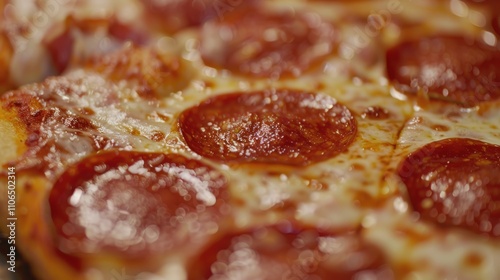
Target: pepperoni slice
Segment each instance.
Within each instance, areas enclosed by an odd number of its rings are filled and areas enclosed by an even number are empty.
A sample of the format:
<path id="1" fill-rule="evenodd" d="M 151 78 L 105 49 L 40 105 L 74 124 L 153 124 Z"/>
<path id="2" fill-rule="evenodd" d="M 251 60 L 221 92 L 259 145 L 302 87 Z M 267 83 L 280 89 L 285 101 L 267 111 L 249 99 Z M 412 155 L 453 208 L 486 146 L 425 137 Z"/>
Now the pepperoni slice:
<path id="1" fill-rule="evenodd" d="M 355 138 L 357 130 L 357 124 L 349 109 L 328 96 L 299 91 L 279 89 L 244 93 L 235 93 L 216 96 L 208 99 L 198 105 L 183 112 L 179 119 L 180 130 L 188 146 L 195 152 L 205 157 L 219 161 L 238 163 L 259 163 L 278 164 L 294 166 L 303 166 L 325 160 L 345 151 Z"/>
<path id="2" fill-rule="evenodd" d="M 386 57 L 387 63 L 387 71 L 389 79 L 396 84 L 397 88 L 406 93 L 415 93 L 420 91 L 432 98 L 460 104 L 466 107 L 471 107 L 483 102 L 500 98 L 500 75 L 498 65 L 500 65 L 500 51 L 485 44 L 462 37 L 446 36 L 433 36 L 403 43 L 389 50 Z"/>
<path id="3" fill-rule="evenodd" d="M 458 226 L 479 233 L 486 233 L 492 236 L 500 236 L 500 146 L 487 143 L 476 140 L 459 138 L 452 138 L 431 143 L 410 154 L 399 166 L 398 173 L 407 188 L 409 197 L 414 209 L 424 218 L 443 225 Z"/>
<path id="4" fill-rule="evenodd" d="M 69 65 L 71 60 L 72 55 L 75 41 L 71 33 L 69 28 L 62 33 L 47 43 L 47 49 L 52 59 L 52 61 L 57 74 L 64 72 Z"/>
<path id="5" fill-rule="evenodd" d="M 162 27 L 168 31 L 173 32 L 185 27 L 201 25 L 203 23 L 213 18 L 223 18 L 227 13 L 257 1 L 255 0 L 171 0 L 167 1 L 147 0 L 142 0 L 145 4 L 146 10 L 151 16 L 159 20 Z"/>
<path id="6" fill-rule="evenodd" d="M 137 45 L 146 45 L 149 39 L 149 37 L 145 30 L 141 30 L 135 27 L 125 23 L 115 18 L 114 18 L 109 21 L 108 33 L 115 38 L 123 42 L 132 42 Z"/>
<path id="7" fill-rule="evenodd" d="M 154 0 L 144 0 L 146 9 L 152 15 L 156 17 L 160 17 L 166 29 L 176 29 L 188 26 L 198 25 L 215 16 L 215 10 L 210 9 L 217 0 L 203 0 L 199 1 L 187 0 L 158 1 Z"/>
<path id="8" fill-rule="evenodd" d="M 203 61 L 209 66 L 231 70 L 236 73 L 259 77 L 276 78 L 283 76 L 298 76 L 317 62 L 333 51 L 336 34 L 333 27 L 328 23 L 324 22 L 318 15 L 286 12 L 272 14 L 268 12 L 255 9 L 237 10 L 225 16 L 221 20 L 208 23 L 203 26 L 201 41 L 201 53 Z"/>
<path id="9" fill-rule="evenodd" d="M 314 230 L 304 230 L 284 229 L 277 227 L 266 227 L 235 234 L 228 234 L 213 244 L 191 263 L 188 270 L 188 280 L 221 279 L 239 279 L 243 280 L 258 279 L 266 280 L 283 279 L 334 279 L 338 280 L 349 279 L 393 279 L 393 274 L 385 262 L 384 257 L 378 248 L 361 240 L 358 236 L 351 234 L 336 235 L 322 234 Z"/>
<path id="10" fill-rule="evenodd" d="M 181 90 L 188 85 L 191 79 L 192 72 L 187 69 L 187 66 L 180 58 L 168 53 L 164 53 L 154 48 L 132 46 L 128 45 L 117 51 L 90 59 L 86 63 L 88 67 L 103 74 L 112 80 L 120 82 L 125 81 L 131 86 L 135 86 L 135 90 L 143 97 L 148 98 L 167 96 L 173 92 Z"/>
<path id="11" fill-rule="evenodd" d="M 217 223 L 223 216 L 221 209 L 227 199 L 226 182 L 223 176 L 210 167 L 198 161 L 185 158 L 181 155 L 124 151 L 112 151 L 97 154 L 69 167 L 58 179 L 51 190 L 49 200 L 51 214 L 60 245 L 64 250 L 76 255 L 91 253 L 109 253 L 128 258 L 143 258 L 149 255 L 175 249 L 217 229 Z"/>

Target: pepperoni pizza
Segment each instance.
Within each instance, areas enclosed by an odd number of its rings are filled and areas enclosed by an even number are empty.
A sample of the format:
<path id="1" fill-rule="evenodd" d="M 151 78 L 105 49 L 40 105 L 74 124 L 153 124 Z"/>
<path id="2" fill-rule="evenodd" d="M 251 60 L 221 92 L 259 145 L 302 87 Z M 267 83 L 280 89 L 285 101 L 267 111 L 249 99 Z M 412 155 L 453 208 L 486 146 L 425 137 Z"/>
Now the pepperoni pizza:
<path id="1" fill-rule="evenodd" d="M 0 63 L 1 83 L 0 110 L 1 152 L 0 191 L 0 218 L 15 228 L 3 226 L 7 274 L 18 276 L 21 254 L 36 279 L 191 279 L 500 279 L 500 40 L 498 2 L 473 0 L 399 0 L 349 1 L 275 0 L 271 1 L 189 0 L 163 1 L 148 0 L 106 1 L 11 1 L 0 1 L 3 6 Z"/>

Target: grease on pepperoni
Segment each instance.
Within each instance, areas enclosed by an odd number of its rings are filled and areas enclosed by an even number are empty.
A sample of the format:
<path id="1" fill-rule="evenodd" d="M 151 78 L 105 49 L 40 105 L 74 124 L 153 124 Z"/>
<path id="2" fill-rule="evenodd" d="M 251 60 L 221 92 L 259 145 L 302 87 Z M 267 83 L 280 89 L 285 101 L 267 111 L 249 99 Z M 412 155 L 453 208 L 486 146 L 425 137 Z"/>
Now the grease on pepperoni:
<path id="1" fill-rule="evenodd" d="M 188 146 L 195 152 L 205 157 L 219 161 L 234 163 L 258 163 L 277 164 L 295 166 L 304 166 L 331 158 L 345 151 L 354 140 L 357 132 L 357 124 L 349 109 L 332 98 L 324 95 L 299 91 L 279 89 L 242 93 L 235 93 L 216 96 L 206 100 L 197 106 L 188 109 L 180 115 L 179 124 L 181 132 Z"/>
<path id="2" fill-rule="evenodd" d="M 93 155 L 67 168 L 55 183 L 50 193 L 49 200 L 51 214 L 60 246 L 66 251 L 76 255 L 91 253 L 106 253 L 117 254 L 126 258 L 147 258 L 148 255 L 162 253 L 179 248 L 189 242 L 197 242 L 202 236 L 215 233 L 218 229 L 218 222 L 225 216 L 223 208 L 227 201 L 226 180 L 222 175 L 212 168 L 198 161 L 186 158 L 180 155 L 126 151 L 111 151 Z"/>
<path id="3" fill-rule="evenodd" d="M 276 78 L 283 76 L 299 76 L 334 50 L 336 33 L 332 25 L 324 21 L 317 14 L 294 12 L 277 12 L 273 13 L 256 9 L 241 10 L 225 15 L 221 20 L 209 22 L 202 27 L 201 44 L 201 55 L 203 60 L 207 65 L 218 68 L 227 69 L 236 73 L 257 77 Z"/>
<path id="4" fill-rule="evenodd" d="M 398 173 L 401 179 L 406 186 L 409 197 L 415 211 L 419 212 L 423 218 L 439 224 L 450 226 L 456 226 L 480 233 L 486 233 L 492 236 L 500 236 L 500 146 L 476 140 L 464 138 L 450 138 L 425 145 L 402 161 L 398 169 Z"/>
<path id="5" fill-rule="evenodd" d="M 384 256 L 378 248 L 364 241 L 358 236 L 354 234 L 329 234 L 319 233 L 314 230 L 299 230 L 291 228 L 281 228 L 274 225 L 233 234 L 228 234 L 212 244 L 193 261 L 188 268 L 188 280 L 215 279 L 239 279 L 243 280 L 258 279 L 266 280 L 279 279 L 335 279 L 339 280 L 350 279 L 394 279 L 393 273 L 385 261 Z"/>
<path id="6" fill-rule="evenodd" d="M 500 51 L 483 43 L 467 38 L 456 36 L 433 36 L 412 41 L 404 42 L 389 50 L 386 57 L 388 77 L 396 86 L 400 90 L 406 93 L 420 93 L 433 99 L 438 99 L 460 104 L 466 107 L 471 107 L 483 102 L 500 99 L 500 74 L 498 65 L 500 65 Z"/>

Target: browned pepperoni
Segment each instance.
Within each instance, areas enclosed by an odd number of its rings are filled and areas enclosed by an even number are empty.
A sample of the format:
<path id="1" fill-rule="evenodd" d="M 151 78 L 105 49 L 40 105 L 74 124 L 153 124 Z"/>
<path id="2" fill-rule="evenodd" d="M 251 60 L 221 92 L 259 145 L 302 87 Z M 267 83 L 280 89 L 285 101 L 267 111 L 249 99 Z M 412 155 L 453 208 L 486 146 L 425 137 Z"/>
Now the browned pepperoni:
<path id="1" fill-rule="evenodd" d="M 144 30 L 140 30 L 129 24 L 127 24 L 115 18 L 109 21 L 108 33 L 112 36 L 123 42 L 132 42 L 138 45 L 145 45 L 149 40 L 148 35 Z"/>
<path id="2" fill-rule="evenodd" d="M 243 9 L 226 15 L 220 20 L 205 24 L 202 30 L 201 49 L 202 58 L 206 64 L 213 67 L 227 69 L 234 72 L 251 76 L 277 78 L 281 76 L 298 76 L 312 65 L 331 53 L 334 48 L 335 33 L 333 27 L 321 19 L 318 15 L 286 12 L 273 14 L 259 10 Z"/>
<path id="3" fill-rule="evenodd" d="M 272 226 L 224 236 L 210 246 L 199 257 L 194 258 L 188 269 L 188 280 L 217 279 L 239 279 L 243 280 L 258 279 L 264 280 L 285 279 L 334 279 L 338 280 L 351 279 L 393 279 L 393 274 L 387 265 L 382 254 L 378 248 L 365 242 L 354 234 L 343 234 L 339 235 L 323 234 L 313 230 L 297 230 Z"/>
<path id="4" fill-rule="evenodd" d="M 66 29 L 65 31 L 47 43 L 47 49 L 52 59 L 53 64 L 58 74 L 61 73 L 69 66 L 72 54 L 73 53 L 74 39 L 71 34 L 70 29 Z"/>
<path id="5" fill-rule="evenodd" d="M 153 48 L 130 46 L 126 46 L 120 50 L 104 55 L 89 59 L 86 64 L 86 66 L 105 75 L 115 81 L 126 81 L 131 86 L 135 86 L 135 89 L 142 97 L 149 98 L 167 95 L 184 88 L 190 81 L 191 72 L 186 67 L 182 60 L 177 57 L 163 53 Z"/>
<path id="6" fill-rule="evenodd" d="M 500 236 L 500 146 L 490 144 L 476 140 L 459 138 L 451 138 L 428 144 L 408 156 L 399 166 L 398 173 L 407 188 L 409 197 L 414 209 L 424 218 L 443 225 L 457 226 L 480 233 L 486 233 L 492 236 Z"/>
<path id="7" fill-rule="evenodd" d="M 185 27 L 201 25 L 203 23 L 213 18 L 222 18 L 228 13 L 236 9 L 238 9 L 258 1 L 254 0 L 171 0 L 167 1 L 147 0 L 142 0 L 145 4 L 146 10 L 152 17 L 158 20 L 162 27 L 168 31 L 172 32 Z"/>
<path id="8" fill-rule="evenodd" d="M 303 166 L 325 160 L 345 151 L 354 140 L 357 130 L 357 124 L 349 109 L 328 96 L 299 91 L 279 89 L 244 93 L 237 93 L 215 96 L 204 101 L 200 104 L 185 111 L 180 116 L 179 123 L 181 132 L 188 146 L 195 152 L 205 157 L 219 161 L 237 163 L 259 163 L 280 164 L 294 166 Z"/>
<path id="9" fill-rule="evenodd" d="M 187 0 L 160 1 L 150 0 L 143 0 L 148 11 L 153 15 L 157 17 L 161 17 L 162 21 L 167 29 L 175 29 L 188 26 L 198 25 L 215 16 L 215 10 L 209 9 L 214 7 L 215 0 L 203 0 L 199 1 Z"/>
<path id="10" fill-rule="evenodd" d="M 126 151 L 112 151 L 97 154 L 69 167 L 58 179 L 50 192 L 49 201 L 52 219 L 57 233 L 60 246 L 66 251 L 77 255 L 89 253 L 106 253 L 117 254 L 125 258 L 145 258 L 149 255 L 176 249 L 212 230 L 223 215 L 221 210 L 227 198 L 226 181 L 220 173 L 199 161 L 188 159 L 180 155 Z"/>
<path id="11" fill-rule="evenodd" d="M 406 93 L 415 93 L 419 91 L 434 99 L 439 99 L 460 104 L 466 107 L 474 106 L 479 103 L 500 98 L 500 75 L 499 71 L 500 59 L 500 51 L 483 43 L 466 38 L 453 36 L 434 36 L 406 42 L 400 44 L 388 51 L 386 56 L 388 77 L 396 86 L 400 90 Z"/>

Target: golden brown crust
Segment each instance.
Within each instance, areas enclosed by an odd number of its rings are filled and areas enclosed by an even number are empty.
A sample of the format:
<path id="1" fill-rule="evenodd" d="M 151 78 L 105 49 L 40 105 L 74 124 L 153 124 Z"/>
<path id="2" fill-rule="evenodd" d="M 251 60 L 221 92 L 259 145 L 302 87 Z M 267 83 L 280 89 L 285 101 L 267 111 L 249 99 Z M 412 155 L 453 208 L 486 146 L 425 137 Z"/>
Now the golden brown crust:
<path id="1" fill-rule="evenodd" d="M 20 157 L 25 152 L 26 148 L 24 142 L 26 139 L 26 129 L 17 117 L 15 112 L 8 111 L 4 108 L 0 108 L 0 135 L 2 135 L 2 141 L 0 141 L 0 153 L 3 157 L 0 157 L 0 164 L 1 168 L 0 175 L 0 191 L 3 193 L 7 193 L 7 171 L 9 166 L 8 163 Z M 0 204 L 7 205 L 8 195 L 0 195 Z M 7 209 L 3 209 L 0 212 L 0 218 L 5 221 L 7 217 Z M 6 228 L 2 228 L 0 232 L 8 235 Z"/>
<path id="2" fill-rule="evenodd" d="M 0 30 L 0 51 L 1 49 L 0 56 L 0 94 L 9 89 L 13 87 L 10 77 L 10 65 L 12 57 L 13 51 L 11 44 L 4 32 Z"/>
<path id="3" fill-rule="evenodd" d="M 4 165 L 13 160 L 17 158 L 25 152 L 26 148 L 24 144 L 26 140 L 27 136 L 26 132 L 26 128 L 17 116 L 17 112 L 11 110 L 7 110 L 4 108 L 0 108 L 0 135 L 2 135 L 2 140 L 0 143 L 0 153 L 3 155 L 0 159 L 0 165 L 4 166 Z"/>
<path id="4" fill-rule="evenodd" d="M 128 110 L 126 102 L 134 103 L 139 107 L 150 103 L 155 104 L 162 96 L 186 87 L 193 72 L 189 72 L 187 63 L 172 53 L 166 51 L 159 54 L 155 48 L 144 48 L 128 46 L 116 53 L 92 60 L 82 69 L 76 69 L 66 76 L 54 77 L 41 83 L 25 86 L 17 90 L 5 93 L 0 100 L 0 133 L 3 137 L 0 146 L 0 151 L 3 155 L 0 160 L 2 168 L 0 175 L 1 191 L 7 193 L 8 177 L 7 171 L 9 167 L 15 168 L 16 203 L 15 207 L 18 250 L 32 266 L 34 274 L 41 279 L 94 279 L 87 274 L 89 269 L 96 269 L 95 273 L 106 279 L 112 277 L 114 273 L 121 273 L 121 267 L 128 267 L 128 273 L 138 273 L 158 269 L 163 263 L 163 255 L 134 261 L 106 256 L 95 256 L 74 257 L 59 250 L 49 213 L 48 194 L 58 174 L 64 171 L 68 165 L 83 157 L 99 150 L 116 148 L 115 143 L 129 137 L 137 137 L 139 142 L 160 142 L 165 136 L 142 140 L 140 128 L 147 128 L 148 117 L 138 112 Z M 131 114 L 143 119 L 136 135 L 126 126 L 115 131 L 115 137 L 102 132 L 105 125 L 113 125 L 113 115 L 103 121 L 98 113 L 106 110 L 106 106 L 116 107 L 118 114 L 127 115 L 133 126 L 137 120 Z M 84 146 L 90 139 L 97 143 L 75 153 L 67 150 L 67 143 L 76 142 L 76 146 Z M 6 207 L 0 211 L 0 218 L 7 219 Z M 1 205 L 7 205 L 7 196 L 0 196 Z M 130 145 L 129 140 L 123 140 L 124 145 Z M 157 122 L 165 122 L 160 117 Z M 88 96 L 92 91 L 94 96 Z"/>
<path id="5" fill-rule="evenodd" d="M 15 245 L 18 250 L 18 262 L 21 254 L 28 263 L 39 263 L 40 265 L 32 266 L 36 275 L 49 275 L 55 279 L 65 279 L 69 276 L 73 279 L 82 279 L 80 274 L 71 271 L 66 262 L 57 255 L 52 239 L 47 221 L 46 200 L 47 191 L 50 187 L 49 181 L 42 176 L 35 176 L 31 174 L 15 174 L 15 193 L 16 201 L 14 210 L 16 221 Z M 13 162 L 26 152 L 27 148 L 25 144 L 27 136 L 27 128 L 25 124 L 19 117 L 15 110 L 0 106 L 0 134 L 2 138 L 0 145 L 0 164 L 1 168 L 0 177 L 0 191 L 7 194 L 8 181 L 13 181 L 7 175 L 9 168 L 14 166 Z M 0 219 L 7 220 L 8 214 L 6 206 L 0 213 Z M 0 195 L 0 205 L 7 205 L 8 195 Z M 2 227 L 2 233 L 9 237 L 8 228 Z"/>

